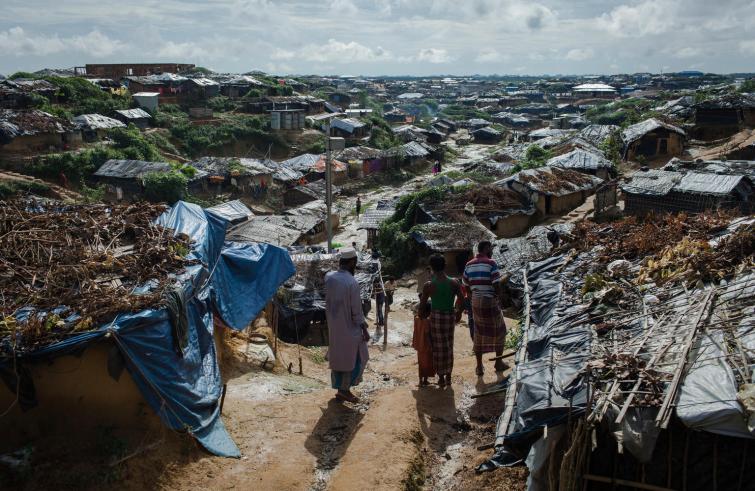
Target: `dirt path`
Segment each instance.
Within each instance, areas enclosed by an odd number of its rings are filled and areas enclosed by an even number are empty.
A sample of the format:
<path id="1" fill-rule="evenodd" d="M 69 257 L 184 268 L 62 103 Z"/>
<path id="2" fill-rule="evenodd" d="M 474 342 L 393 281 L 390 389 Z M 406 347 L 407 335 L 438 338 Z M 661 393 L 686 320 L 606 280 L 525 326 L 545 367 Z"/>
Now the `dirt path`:
<path id="1" fill-rule="evenodd" d="M 457 326 L 455 336 L 455 364 L 452 388 L 442 389 L 436 386 L 418 388 L 416 357 L 410 345 L 414 314 L 400 306 L 398 311 L 391 312 L 387 348 L 383 349 L 382 338 L 375 338 L 370 347 L 370 360 L 363 383 L 356 390 L 363 400 L 357 405 L 336 403 L 328 383 L 329 373 L 318 348 L 304 349 L 304 375 L 288 374 L 285 369 L 270 373 L 250 364 L 238 368 L 240 373 L 229 381 L 223 416 L 226 425 L 244 455 L 238 460 L 208 456 L 188 445 L 187 438 L 166 434 L 167 443 L 162 449 L 132 462 L 128 468 L 128 484 L 135 489 L 148 484 L 166 489 L 274 489 L 278 490 L 415 489 L 466 489 L 479 487 L 489 475 L 477 476 L 473 469 L 489 455 L 490 451 L 476 451 L 477 446 L 492 442 L 496 420 L 503 405 L 503 394 L 472 400 L 472 394 L 494 387 L 503 377 L 495 374 L 490 362 L 483 378 L 475 376 L 471 341 L 465 322 Z M 296 367 L 297 346 L 285 345 L 281 351 L 283 365 L 293 362 Z M 401 288 L 396 293 L 396 306 L 416 298 L 415 289 Z M 230 340 L 238 359 L 246 348 L 246 342 Z M 511 483 L 506 489 L 518 489 L 519 480 Z"/>

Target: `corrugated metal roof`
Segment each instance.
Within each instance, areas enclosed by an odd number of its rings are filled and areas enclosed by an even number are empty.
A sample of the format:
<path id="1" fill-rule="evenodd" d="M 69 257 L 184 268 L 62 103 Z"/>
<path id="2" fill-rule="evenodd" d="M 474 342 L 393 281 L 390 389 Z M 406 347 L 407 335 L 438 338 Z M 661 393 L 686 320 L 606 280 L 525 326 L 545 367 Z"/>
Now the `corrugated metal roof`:
<path id="1" fill-rule="evenodd" d="M 124 123 L 118 120 L 98 114 L 84 114 L 72 118 L 72 121 L 81 127 L 85 129 L 93 130 L 98 129 L 108 129 L 120 127 L 127 127 Z"/>
<path id="2" fill-rule="evenodd" d="M 588 170 L 609 169 L 613 167 L 613 163 L 601 155 L 580 149 L 575 149 L 570 152 L 550 159 L 547 163 L 548 166 L 559 167 L 583 171 Z"/>
<path id="3" fill-rule="evenodd" d="M 392 207 L 385 209 L 368 209 L 362 214 L 359 222 L 358 229 L 371 229 L 375 230 L 379 228 L 380 224 L 386 220 L 392 217 L 395 211 Z"/>
<path id="4" fill-rule="evenodd" d="M 366 126 L 366 124 L 358 120 L 351 118 L 336 118 L 331 121 L 331 126 L 347 132 L 351 133 L 358 129 Z"/>
<path id="5" fill-rule="evenodd" d="M 199 86 L 216 86 L 220 85 L 219 83 L 211 79 L 202 77 L 204 78 L 196 78 L 188 79 L 192 82 Z"/>
<path id="6" fill-rule="evenodd" d="M 573 91 L 582 92 L 580 91 L 591 92 L 615 92 L 616 90 L 615 88 L 609 85 L 600 83 L 588 83 L 584 84 L 578 85 L 572 88 Z"/>
<path id="7" fill-rule="evenodd" d="M 272 171 L 265 162 L 257 159 L 228 157 L 203 157 L 198 160 L 187 163 L 195 168 L 204 172 L 208 175 L 228 176 L 255 176 L 272 174 Z"/>
<path id="8" fill-rule="evenodd" d="M 275 221 L 262 220 L 264 217 L 259 216 L 250 218 L 247 222 L 241 224 L 229 230 L 226 236 L 227 240 L 239 242 L 264 243 L 285 247 L 291 246 L 301 238 L 302 233 L 290 225 Z"/>
<path id="9" fill-rule="evenodd" d="M 662 196 L 672 191 L 683 193 L 688 193 L 718 195 L 727 195 L 736 189 L 744 180 L 748 180 L 747 176 L 740 174 L 720 174 L 696 172 L 681 172 L 661 170 L 651 170 L 644 172 L 637 172 L 633 174 L 630 181 L 622 185 L 621 189 L 625 192 L 633 194 L 640 194 Z"/>
<path id="10" fill-rule="evenodd" d="M 231 223 L 236 223 L 244 221 L 254 216 L 254 214 L 248 207 L 238 200 L 235 200 L 227 202 L 208 208 L 207 210 L 226 219 Z"/>
<path id="11" fill-rule="evenodd" d="M 625 192 L 633 194 L 660 195 L 668 194 L 681 179 L 682 174 L 676 172 L 672 172 L 659 170 L 649 170 L 644 172 L 640 171 L 633 174 L 630 181 L 621 185 L 621 189 Z"/>
<path id="12" fill-rule="evenodd" d="M 686 133 L 682 129 L 654 118 L 651 118 L 628 127 L 622 132 L 622 139 L 625 144 L 629 144 L 641 138 L 648 133 L 660 128 L 663 128 L 686 137 Z"/>
<path id="13" fill-rule="evenodd" d="M 151 119 L 151 115 L 143 109 L 139 108 L 134 108 L 136 109 L 118 110 L 114 111 L 119 114 L 128 119 L 142 119 L 144 118 Z"/>
<path id="14" fill-rule="evenodd" d="M 154 172 L 167 172 L 171 170 L 170 164 L 166 162 L 152 162 L 136 160 L 126 160 L 112 159 L 105 162 L 94 174 L 94 176 L 101 177 L 109 177 L 127 179 L 136 179 L 144 177 L 146 174 Z"/>
<path id="15" fill-rule="evenodd" d="M 741 175 L 729 175 L 707 174 L 690 172 L 684 175 L 678 184 L 674 187 L 674 191 L 683 192 L 705 194 L 726 195 L 732 192 L 746 177 Z"/>

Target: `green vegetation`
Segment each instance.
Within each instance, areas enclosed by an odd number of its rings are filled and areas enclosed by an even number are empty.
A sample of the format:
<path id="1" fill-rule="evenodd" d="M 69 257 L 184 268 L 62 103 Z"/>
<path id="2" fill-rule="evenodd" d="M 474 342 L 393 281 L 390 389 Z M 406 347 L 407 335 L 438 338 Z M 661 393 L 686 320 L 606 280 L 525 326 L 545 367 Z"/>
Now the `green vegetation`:
<path id="1" fill-rule="evenodd" d="M 14 73 L 8 77 L 9 80 L 24 79 L 34 79 L 38 78 L 35 74 L 28 72 L 23 71 L 19 71 Z"/>
<path id="2" fill-rule="evenodd" d="M 515 170 L 518 171 L 524 169 L 532 169 L 544 166 L 547 162 L 547 161 L 553 157 L 553 153 L 549 149 L 545 149 L 535 143 L 527 148 L 524 159 L 515 166 Z"/>
<path id="3" fill-rule="evenodd" d="M 442 175 L 445 175 L 455 180 L 470 179 L 475 182 L 481 184 L 489 184 L 499 179 L 491 175 L 486 174 L 479 172 L 464 172 L 456 170 L 452 170 L 443 173 Z"/>
<path id="4" fill-rule="evenodd" d="M 606 157 L 613 162 L 615 166 L 621 162 L 623 146 L 623 143 L 621 137 L 620 130 L 616 130 L 605 140 L 599 145 L 599 149 L 604 153 Z"/>
<path id="5" fill-rule="evenodd" d="M 489 114 L 479 110 L 475 107 L 460 105 L 449 105 L 440 111 L 440 116 L 453 120 L 465 120 L 477 118 L 488 120 L 491 116 Z"/>
<path id="6" fill-rule="evenodd" d="M 30 194 L 46 196 L 50 192 L 50 187 L 45 184 L 37 182 L 6 180 L 0 180 L 0 200 L 8 199 L 20 194 L 30 193 Z"/>
<path id="7" fill-rule="evenodd" d="M 403 196 L 398 202 L 393 216 L 381 224 L 377 240 L 377 246 L 384 258 L 383 267 L 387 274 L 399 277 L 415 266 L 417 257 L 414 240 L 409 236 L 414 226 L 415 215 L 420 204 L 438 202 L 452 190 L 447 186 L 430 188 Z"/>
<path id="8" fill-rule="evenodd" d="M 213 111 L 218 112 L 230 112 L 238 109 L 238 103 L 232 99 L 228 97 L 222 96 L 218 96 L 207 99 L 207 104 Z"/>
<path id="9" fill-rule="evenodd" d="M 597 106 L 587 110 L 586 117 L 593 123 L 606 125 L 611 124 L 623 126 L 627 126 L 641 121 L 648 118 L 647 112 L 651 109 L 653 102 L 647 99 L 639 98 L 630 98 Z"/>
<path id="10" fill-rule="evenodd" d="M 82 183 L 79 192 L 83 197 L 84 203 L 98 203 L 103 201 L 105 194 L 105 185 L 90 187 Z"/>
<path id="11" fill-rule="evenodd" d="M 372 126 L 371 134 L 369 142 L 369 146 L 379 149 L 387 149 L 401 145 L 402 143 L 394 134 L 391 127 L 381 116 L 373 115 L 368 119 Z"/>
<path id="12" fill-rule="evenodd" d="M 42 78 L 58 87 L 55 103 L 45 97 L 38 94 L 34 96 L 33 102 L 36 107 L 59 117 L 70 118 L 77 115 L 95 113 L 109 115 L 116 110 L 129 108 L 131 104 L 131 98 L 127 95 L 123 96 L 117 95 L 104 91 L 84 78 L 76 77 L 60 77 L 51 76 Z"/>
<path id="13" fill-rule="evenodd" d="M 144 178 L 144 188 L 145 198 L 151 201 L 158 202 L 166 202 L 171 204 L 182 199 L 186 196 L 187 192 L 188 177 L 183 172 L 174 169 L 164 173 L 158 172 L 148 173 Z"/>
<path id="14" fill-rule="evenodd" d="M 110 130 L 108 134 L 114 143 L 110 145 L 99 145 L 77 152 L 70 152 L 46 155 L 37 160 L 29 167 L 32 174 L 49 178 L 57 178 L 62 173 L 72 182 L 84 182 L 106 161 L 110 159 L 126 159 L 152 161 L 160 161 L 162 157 L 156 145 L 146 138 L 135 126 L 131 125 L 127 128 L 117 128 Z"/>
<path id="15" fill-rule="evenodd" d="M 189 156 L 196 157 L 221 148 L 226 145 L 238 140 L 251 140 L 265 147 L 272 144 L 277 150 L 288 150 L 288 144 L 279 134 L 271 133 L 267 127 L 267 122 L 260 116 L 237 115 L 226 119 L 221 125 L 206 125 L 198 126 L 192 125 L 187 121 L 183 121 L 170 127 L 171 135 Z"/>
<path id="16" fill-rule="evenodd" d="M 742 83 L 742 84 L 739 89 L 739 92 L 744 93 L 751 93 L 755 92 L 755 79 L 751 79 Z"/>

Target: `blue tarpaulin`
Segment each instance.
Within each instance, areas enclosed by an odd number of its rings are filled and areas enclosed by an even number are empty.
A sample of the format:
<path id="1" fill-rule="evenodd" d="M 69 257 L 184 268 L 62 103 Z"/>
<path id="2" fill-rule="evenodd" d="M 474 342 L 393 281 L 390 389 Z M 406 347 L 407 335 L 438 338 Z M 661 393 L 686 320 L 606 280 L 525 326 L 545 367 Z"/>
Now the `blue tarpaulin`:
<path id="1" fill-rule="evenodd" d="M 19 357 L 19 363 L 71 353 L 106 335 L 113 339 L 124 356 L 127 368 L 146 400 L 168 427 L 177 430 L 188 431 L 209 451 L 220 456 L 237 457 L 241 454 L 228 434 L 220 417 L 219 403 L 222 393 L 222 383 L 213 337 L 212 304 L 226 323 L 235 329 L 243 329 L 256 317 L 280 285 L 294 273 L 294 266 L 287 252 L 277 247 L 265 244 L 238 244 L 224 241 L 227 221 L 192 204 L 180 202 L 157 219 L 157 223 L 189 236 L 193 241 L 191 257 L 201 260 L 202 264 L 191 266 L 178 279 L 184 303 L 180 306 L 186 313 L 188 337 L 186 345 L 177 351 L 175 330 L 167 309 L 151 310 L 117 316 L 113 321 L 96 331 L 84 333 Z M 9 360 L 0 360 L 0 365 L 7 364 Z"/>

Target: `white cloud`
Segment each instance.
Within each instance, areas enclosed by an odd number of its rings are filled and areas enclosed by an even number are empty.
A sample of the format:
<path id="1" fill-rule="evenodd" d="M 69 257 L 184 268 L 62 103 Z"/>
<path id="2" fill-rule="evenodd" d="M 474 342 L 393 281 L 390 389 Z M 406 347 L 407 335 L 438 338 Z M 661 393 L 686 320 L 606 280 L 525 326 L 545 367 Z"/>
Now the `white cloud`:
<path id="1" fill-rule="evenodd" d="M 189 60 L 193 58 L 206 58 L 209 54 L 206 49 L 192 42 L 178 42 L 169 41 L 162 44 L 157 52 L 159 57 L 183 60 Z"/>
<path id="2" fill-rule="evenodd" d="M 341 15 L 353 15 L 358 14 L 359 10 L 355 4 L 350 0 L 329 0 L 328 4 L 330 9 L 334 14 Z"/>
<path id="3" fill-rule="evenodd" d="M 492 48 L 483 48 L 478 54 L 474 60 L 479 63 L 484 63 L 495 62 L 499 61 L 503 58 L 501 54 L 496 50 Z"/>
<path id="4" fill-rule="evenodd" d="M 755 39 L 751 40 L 741 41 L 739 44 L 739 51 L 744 54 L 747 55 L 755 56 Z"/>
<path id="5" fill-rule="evenodd" d="M 370 62 L 382 60 L 390 60 L 392 56 L 390 52 L 379 46 L 373 49 L 354 41 L 346 43 L 330 38 L 326 44 L 310 44 L 305 46 L 298 51 L 297 55 L 307 61 L 321 63 L 339 63 Z"/>
<path id="6" fill-rule="evenodd" d="M 454 60 L 450 57 L 446 49 L 434 48 L 424 48 L 419 51 L 416 57 L 417 61 L 430 63 L 435 64 L 439 64 L 448 63 Z"/>
<path id="7" fill-rule="evenodd" d="M 88 34 L 61 38 L 57 34 L 50 36 L 29 34 L 22 28 L 18 26 L 0 32 L 0 51 L 17 56 L 25 56 L 32 55 L 41 56 L 69 52 L 83 52 L 95 57 L 102 57 L 111 55 L 124 48 L 124 44 L 118 40 L 114 40 L 97 30 L 90 31 Z"/>
<path id="8" fill-rule="evenodd" d="M 672 56 L 683 59 L 694 58 L 699 56 L 702 54 L 702 50 L 698 48 L 688 46 L 675 50 L 672 54 Z"/>
<path id="9" fill-rule="evenodd" d="M 288 60 L 293 59 L 297 54 L 293 51 L 288 50 L 281 48 L 275 48 L 270 55 L 270 60 Z"/>
<path id="10" fill-rule="evenodd" d="M 666 33 L 678 19 L 677 14 L 676 2 L 663 0 L 649 0 L 632 6 L 622 5 L 603 15 L 598 20 L 598 26 L 612 34 L 622 37 L 641 37 L 649 35 Z"/>
<path id="11" fill-rule="evenodd" d="M 594 57 L 594 50 L 591 48 L 576 48 L 568 51 L 565 57 L 567 60 L 576 61 L 584 61 L 590 59 Z"/>

